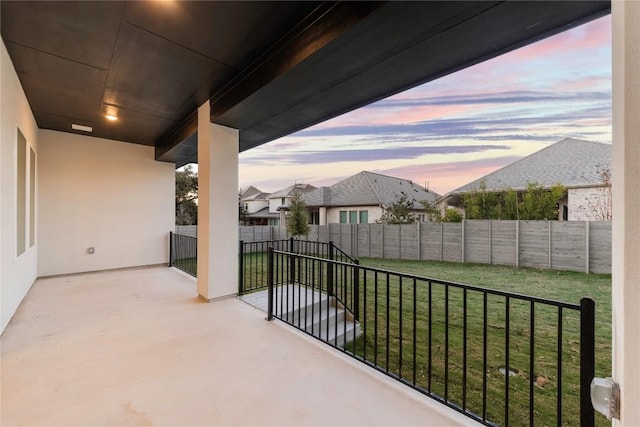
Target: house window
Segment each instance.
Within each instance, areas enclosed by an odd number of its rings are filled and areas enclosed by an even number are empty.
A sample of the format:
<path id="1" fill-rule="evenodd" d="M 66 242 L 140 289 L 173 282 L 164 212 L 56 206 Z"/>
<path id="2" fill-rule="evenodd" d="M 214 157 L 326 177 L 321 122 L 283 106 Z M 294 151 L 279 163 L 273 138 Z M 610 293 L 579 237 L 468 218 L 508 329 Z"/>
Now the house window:
<path id="1" fill-rule="evenodd" d="M 348 222 L 347 211 L 340 211 L 340 223 L 346 223 Z"/>
<path id="2" fill-rule="evenodd" d="M 35 212 L 36 204 L 35 200 L 36 182 L 36 168 L 35 164 L 36 160 L 36 156 L 33 148 L 30 148 L 29 176 L 29 247 L 33 247 L 35 243 Z"/>
<path id="3" fill-rule="evenodd" d="M 353 224 L 357 224 L 358 216 L 357 218 L 358 212 L 356 211 L 349 211 L 349 223 Z"/>
<path id="4" fill-rule="evenodd" d="M 319 212 L 310 212 L 309 217 L 309 223 L 313 225 L 318 225 L 319 223 Z"/>
<path id="5" fill-rule="evenodd" d="M 364 224 L 368 223 L 368 211 L 366 210 L 362 211 L 359 211 L 359 223 Z"/>
<path id="6" fill-rule="evenodd" d="M 284 197 L 282 197 L 281 200 L 281 205 L 284 206 L 286 202 L 286 198 Z"/>
<path id="7" fill-rule="evenodd" d="M 16 158 L 17 184 L 16 193 L 17 197 L 16 210 L 16 236 L 17 240 L 16 244 L 17 256 L 19 256 L 26 250 L 26 239 L 27 231 L 26 226 L 27 186 L 27 165 L 26 160 L 27 146 L 26 139 L 19 129 L 17 131 L 17 160 Z"/>

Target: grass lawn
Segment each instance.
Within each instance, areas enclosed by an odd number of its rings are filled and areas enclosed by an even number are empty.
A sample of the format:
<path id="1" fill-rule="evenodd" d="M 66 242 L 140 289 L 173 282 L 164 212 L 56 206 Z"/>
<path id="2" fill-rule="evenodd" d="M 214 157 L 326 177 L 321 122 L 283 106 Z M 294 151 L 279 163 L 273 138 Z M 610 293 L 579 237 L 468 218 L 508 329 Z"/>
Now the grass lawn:
<path id="1" fill-rule="evenodd" d="M 429 302 L 428 283 L 409 280 L 400 281 L 392 276 L 387 290 L 385 277 L 378 274 L 377 293 L 374 274 L 370 272 L 361 279 L 360 325 L 365 332 L 355 343 L 356 353 L 387 371 L 451 401 L 479 415 L 483 415 L 482 392 L 484 375 L 483 362 L 483 295 L 471 291 L 467 292 L 467 310 L 466 341 L 464 337 L 464 291 L 452 288 L 448 292 L 449 306 L 445 306 L 445 288 L 433 283 Z M 383 269 L 578 304 L 583 295 L 596 300 L 596 376 L 610 376 L 611 367 L 611 276 L 484 265 L 418 261 L 361 259 L 361 265 Z M 509 425 L 529 425 L 529 382 L 534 380 L 534 419 L 536 425 L 556 425 L 558 382 L 557 354 L 558 344 L 558 308 L 535 304 L 534 374 L 530 376 L 530 303 L 511 298 L 509 305 L 509 368 L 516 373 L 509 378 Z M 505 341 L 506 302 L 504 297 L 489 296 L 487 300 L 487 367 L 485 384 L 487 391 L 486 418 L 500 425 L 505 425 L 505 378 L 498 369 L 506 366 Z M 563 425 L 579 425 L 579 314 L 573 310 L 562 309 L 562 385 L 561 402 Z M 604 417 L 597 416 L 596 425 L 610 425 Z M 463 375 L 466 375 L 467 387 L 463 389 Z M 449 335 L 445 335 L 445 323 L 448 323 Z M 417 343 L 413 349 L 413 334 Z M 431 352 L 428 343 L 431 335 Z"/>
<path id="2" fill-rule="evenodd" d="M 533 371 L 530 366 L 531 342 L 531 303 L 510 297 L 508 311 L 506 297 L 490 295 L 486 299 L 487 314 L 486 323 L 484 317 L 485 302 L 482 293 L 451 288 L 447 291 L 442 285 L 420 281 L 390 275 L 387 287 L 386 275 L 361 269 L 359 303 L 362 334 L 348 349 L 387 372 L 458 405 L 499 425 L 519 425 L 529 425 L 530 406 L 529 391 L 533 381 L 533 409 L 535 426 L 557 425 L 557 405 L 559 400 L 562 413 L 562 425 L 579 426 L 579 312 L 536 303 L 533 310 L 534 322 Z M 516 293 L 575 304 L 585 295 L 596 301 L 596 377 L 610 376 L 611 369 L 611 276 L 486 265 L 423 261 L 360 259 L 362 266 Z M 244 263 L 244 286 L 248 291 L 266 286 L 266 253 L 245 254 Z M 506 319 L 509 315 L 509 367 L 515 374 L 508 379 L 509 411 L 505 414 L 506 378 L 499 370 L 506 366 Z M 558 319 L 562 318 L 562 376 L 561 396 L 558 400 Z M 297 273 L 308 280 L 319 277 L 317 267 L 312 275 L 299 266 Z M 610 425 L 603 416 L 596 415 L 596 426 Z M 482 402 L 483 387 L 487 392 L 486 406 Z M 482 341 L 486 324 L 487 346 Z M 483 356 L 486 347 L 486 372 Z M 342 286 L 351 286 L 348 279 Z M 466 326 L 464 319 L 466 298 Z"/>

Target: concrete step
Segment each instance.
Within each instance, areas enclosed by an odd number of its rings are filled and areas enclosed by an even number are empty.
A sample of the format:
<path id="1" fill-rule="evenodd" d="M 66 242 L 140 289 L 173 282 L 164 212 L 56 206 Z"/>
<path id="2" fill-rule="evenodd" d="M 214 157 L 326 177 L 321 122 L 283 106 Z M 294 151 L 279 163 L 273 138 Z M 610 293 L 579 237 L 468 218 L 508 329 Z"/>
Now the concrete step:
<path id="1" fill-rule="evenodd" d="M 344 308 L 340 306 L 335 298 L 328 298 L 325 293 L 302 286 L 288 284 L 275 287 L 274 292 L 274 314 L 297 327 L 333 345 L 340 347 L 353 340 L 355 330 L 356 338 L 360 336 L 360 326 Z M 242 299 L 266 312 L 268 299 L 266 290 L 242 296 Z"/>
<path id="2" fill-rule="evenodd" d="M 349 342 L 353 340 L 354 336 L 354 329 L 356 338 L 360 336 L 360 325 L 353 321 L 352 317 L 340 306 L 336 307 L 336 300 L 327 299 L 326 295 L 314 295 L 312 299 L 307 293 L 307 305 L 304 300 L 305 296 L 304 292 L 295 291 L 283 303 L 283 311 L 286 311 L 287 300 L 289 303 L 289 311 L 281 315 L 283 319 L 290 323 L 323 340 L 340 347 L 344 346 L 345 342 Z M 287 297 L 286 290 L 283 296 Z"/>

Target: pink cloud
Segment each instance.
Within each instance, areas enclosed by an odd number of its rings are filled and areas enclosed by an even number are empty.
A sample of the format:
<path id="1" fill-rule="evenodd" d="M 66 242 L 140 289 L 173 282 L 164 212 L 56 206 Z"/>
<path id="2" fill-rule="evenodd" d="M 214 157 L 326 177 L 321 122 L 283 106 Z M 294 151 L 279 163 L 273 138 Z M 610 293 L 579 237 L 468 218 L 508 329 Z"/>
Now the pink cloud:
<path id="1" fill-rule="evenodd" d="M 611 45 L 611 16 L 609 15 L 586 24 L 571 31 L 567 31 L 522 48 L 508 54 L 510 60 L 526 60 L 558 54 L 565 55 L 568 53 L 584 52 L 588 52 L 606 45 Z"/>

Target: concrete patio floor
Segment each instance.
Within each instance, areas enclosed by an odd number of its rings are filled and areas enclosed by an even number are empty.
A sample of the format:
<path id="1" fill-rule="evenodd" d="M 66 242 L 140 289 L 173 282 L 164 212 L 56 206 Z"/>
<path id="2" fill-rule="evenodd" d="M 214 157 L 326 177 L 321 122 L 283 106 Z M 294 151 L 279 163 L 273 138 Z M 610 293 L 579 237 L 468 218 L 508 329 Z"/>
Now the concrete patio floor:
<path id="1" fill-rule="evenodd" d="M 195 280 L 171 268 L 154 267 L 38 279 L 1 338 L 1 425 L 6 426 L 20 425 L 43 426 L 102 426 L 317 425 L 411 425 L 429 426 L 470 425 L 473 421 L 451 410 L 281 323 L 265 321 L 263 312 L 235 298 L 206 303 L 198 301 L 195 294 Z"/>

